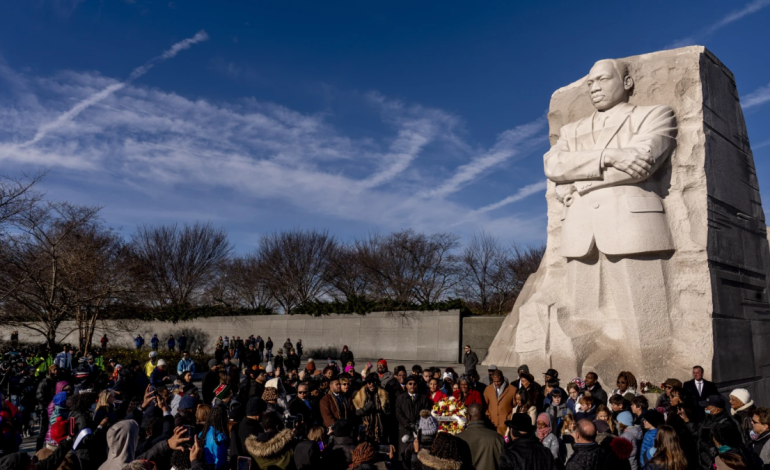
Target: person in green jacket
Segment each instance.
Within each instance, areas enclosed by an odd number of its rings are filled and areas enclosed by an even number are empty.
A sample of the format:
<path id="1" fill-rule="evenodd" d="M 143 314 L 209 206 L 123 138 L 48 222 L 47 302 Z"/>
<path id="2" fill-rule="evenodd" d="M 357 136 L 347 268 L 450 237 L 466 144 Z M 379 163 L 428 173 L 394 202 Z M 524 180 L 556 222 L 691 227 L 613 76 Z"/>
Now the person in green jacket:
<path id="1" fill-rule="evenodd" d="M 53 364 L 54 359 L 52 355 L 44 348 L 40 348 L 35 356 L 31 360 L 31 364 L 35 369 L 35 377 L 42 377 L 47 375 L 49 367 Z"/>
<path id="2" fill-rule="evenodd" d="M 469 406 L 467 410 L 469 421 L 464 431 L 463 431 L 456 436 L 467 443 L 470 450 L 474 468 L 481 470 L 496 470 L 505 444 L 503 437 L 494 429 L 488 428 L 485 424 L 483 406 L 476 403 Z"/>

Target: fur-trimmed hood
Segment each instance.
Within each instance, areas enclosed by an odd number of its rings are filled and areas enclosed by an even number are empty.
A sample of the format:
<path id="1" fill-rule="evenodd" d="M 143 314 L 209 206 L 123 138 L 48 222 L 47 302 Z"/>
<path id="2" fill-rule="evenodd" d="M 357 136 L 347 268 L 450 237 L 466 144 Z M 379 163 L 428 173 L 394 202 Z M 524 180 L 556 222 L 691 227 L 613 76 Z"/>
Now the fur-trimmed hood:
<path id="1" fill-rule="evenodd" d="M 367 390 L 365 386 L 358 390 L 358 391 L 355 395 L 352 402 L 355 409 L 362 409 L 366 402 Z M 387 392 L 382 387 L 377 387 L 377 393 L 381 402 L 383 407 L 386 407 L 389 402 L 389 396 Z"/>
<path id="2" fill-rule="evenodd" d="M 460 470 L 462 466 L 462 462 L 453 460 L 439 458 L 430 454 L 430 452 L 426 449 L 422 449 L 417 453 L 417 458 L 424 468 L 436 470 Z"/>
<path id="3" fill-rule="evenodd" d="M 291 429 L 284 429 L 276 434 L 272 437 L 264 442 L 260 442 L 256 436 L 249 436 L 244 443 L 246 449 L 252 457 L 256 459 L 261 458 L 269 458 L 278 455 L 287 449 L 293 441 L 293 433 Z"/>

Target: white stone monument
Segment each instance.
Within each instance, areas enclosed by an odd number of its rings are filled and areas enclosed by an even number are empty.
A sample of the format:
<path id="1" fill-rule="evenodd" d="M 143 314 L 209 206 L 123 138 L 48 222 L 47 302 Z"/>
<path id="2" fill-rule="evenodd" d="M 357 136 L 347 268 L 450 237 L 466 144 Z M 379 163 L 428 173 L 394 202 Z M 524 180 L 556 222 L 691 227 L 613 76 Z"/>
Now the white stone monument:
<path id="1" fill-rule="evenodd" d="M 695 46 L 614 60 L 598 61 L 587 76 L 553 93 L 549 114 L 551 148 L 543 158 L 548 181 L 548 236 L 546 253 L 539 270 L 532 275 L 490 348 L 484 363 L 512 367 L 526 364 L 536 374 L 554 367 L 565 380 L 593 371 L 612 389 L 618 372 L 630 369 L 639 379 L 659 383 L 671 376 L 688 381 L 693 365 L 703 365 L 707 376 L 723 387 L 747 387 L 757 395 L 770 396 L 770 303 L 768 297 L 770 262 L 766 228 L 753 161 L 733 74 L 706 48 Z"/>

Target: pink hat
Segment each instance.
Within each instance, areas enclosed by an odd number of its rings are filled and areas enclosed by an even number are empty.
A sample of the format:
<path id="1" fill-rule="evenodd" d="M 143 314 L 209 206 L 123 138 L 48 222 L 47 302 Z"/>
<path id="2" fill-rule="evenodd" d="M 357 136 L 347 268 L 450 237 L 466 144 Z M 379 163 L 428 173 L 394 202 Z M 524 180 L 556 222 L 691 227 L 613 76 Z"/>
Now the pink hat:
<path id="1" fill-rule="evenodd" d="M 346 374 L 350 372 L 355 368 L 351 365 L 347 366 L 346 366 L 344 370 Z"/>

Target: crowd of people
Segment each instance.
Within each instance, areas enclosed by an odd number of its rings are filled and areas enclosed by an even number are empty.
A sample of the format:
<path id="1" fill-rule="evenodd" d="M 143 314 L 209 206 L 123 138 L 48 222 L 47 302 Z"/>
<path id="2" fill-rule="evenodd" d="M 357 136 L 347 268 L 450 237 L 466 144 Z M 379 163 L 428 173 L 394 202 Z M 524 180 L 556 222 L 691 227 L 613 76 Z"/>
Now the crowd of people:
<path id="1" fill-rule="evenodd" d="M 450 367 L 396 366 L 391 370 L 386 359 L 357 365 L 353 352 L 345 345 L 338 357 L 318 366 L 313 358 L 301 359 L 301 343 L 287 339 L 274 355 L 271 337 L 218 338 L 213 356 L 206 364 L 196 363 L 182 334 L 167 349 L 181 348 L 182 358 L 175 363 L 152 343 L 146 362 L 135 360 L 122 364 L 117 356 L 104 360 L 99 349 L 84 353 L 65 346 L 54 355 L 44 350 L 18 352 L 12 357 L 24 371 L 7 379 L 0 397 L 0 469 L 152 470 L 405 469 L 423 470 L 600 469 L 669 470 L 770 469 L 770 409 L 756 406 L 746 389 L 733 389 L 726 400 L 711 382 L 704 379 L 702 366 L 693 367 L 692 380 L 667 379 L 655 403 L 649 403 L 632 372 L 620 371 L 612 391 L 604 391 L 595 372 L 565 382 L 553 368 L 535 376 L 525 364 L 510 378 L 491 364 L 480 378 L 478 356 L 466 345 L 462 375 Z M 449 397 L 464 405 L 464 429 L 456 434 L 441 432 L 441 423 L 430 413 L 435 404 Z M 18 451 L 23 439 L 37 430 L 35 455 Z"/>

